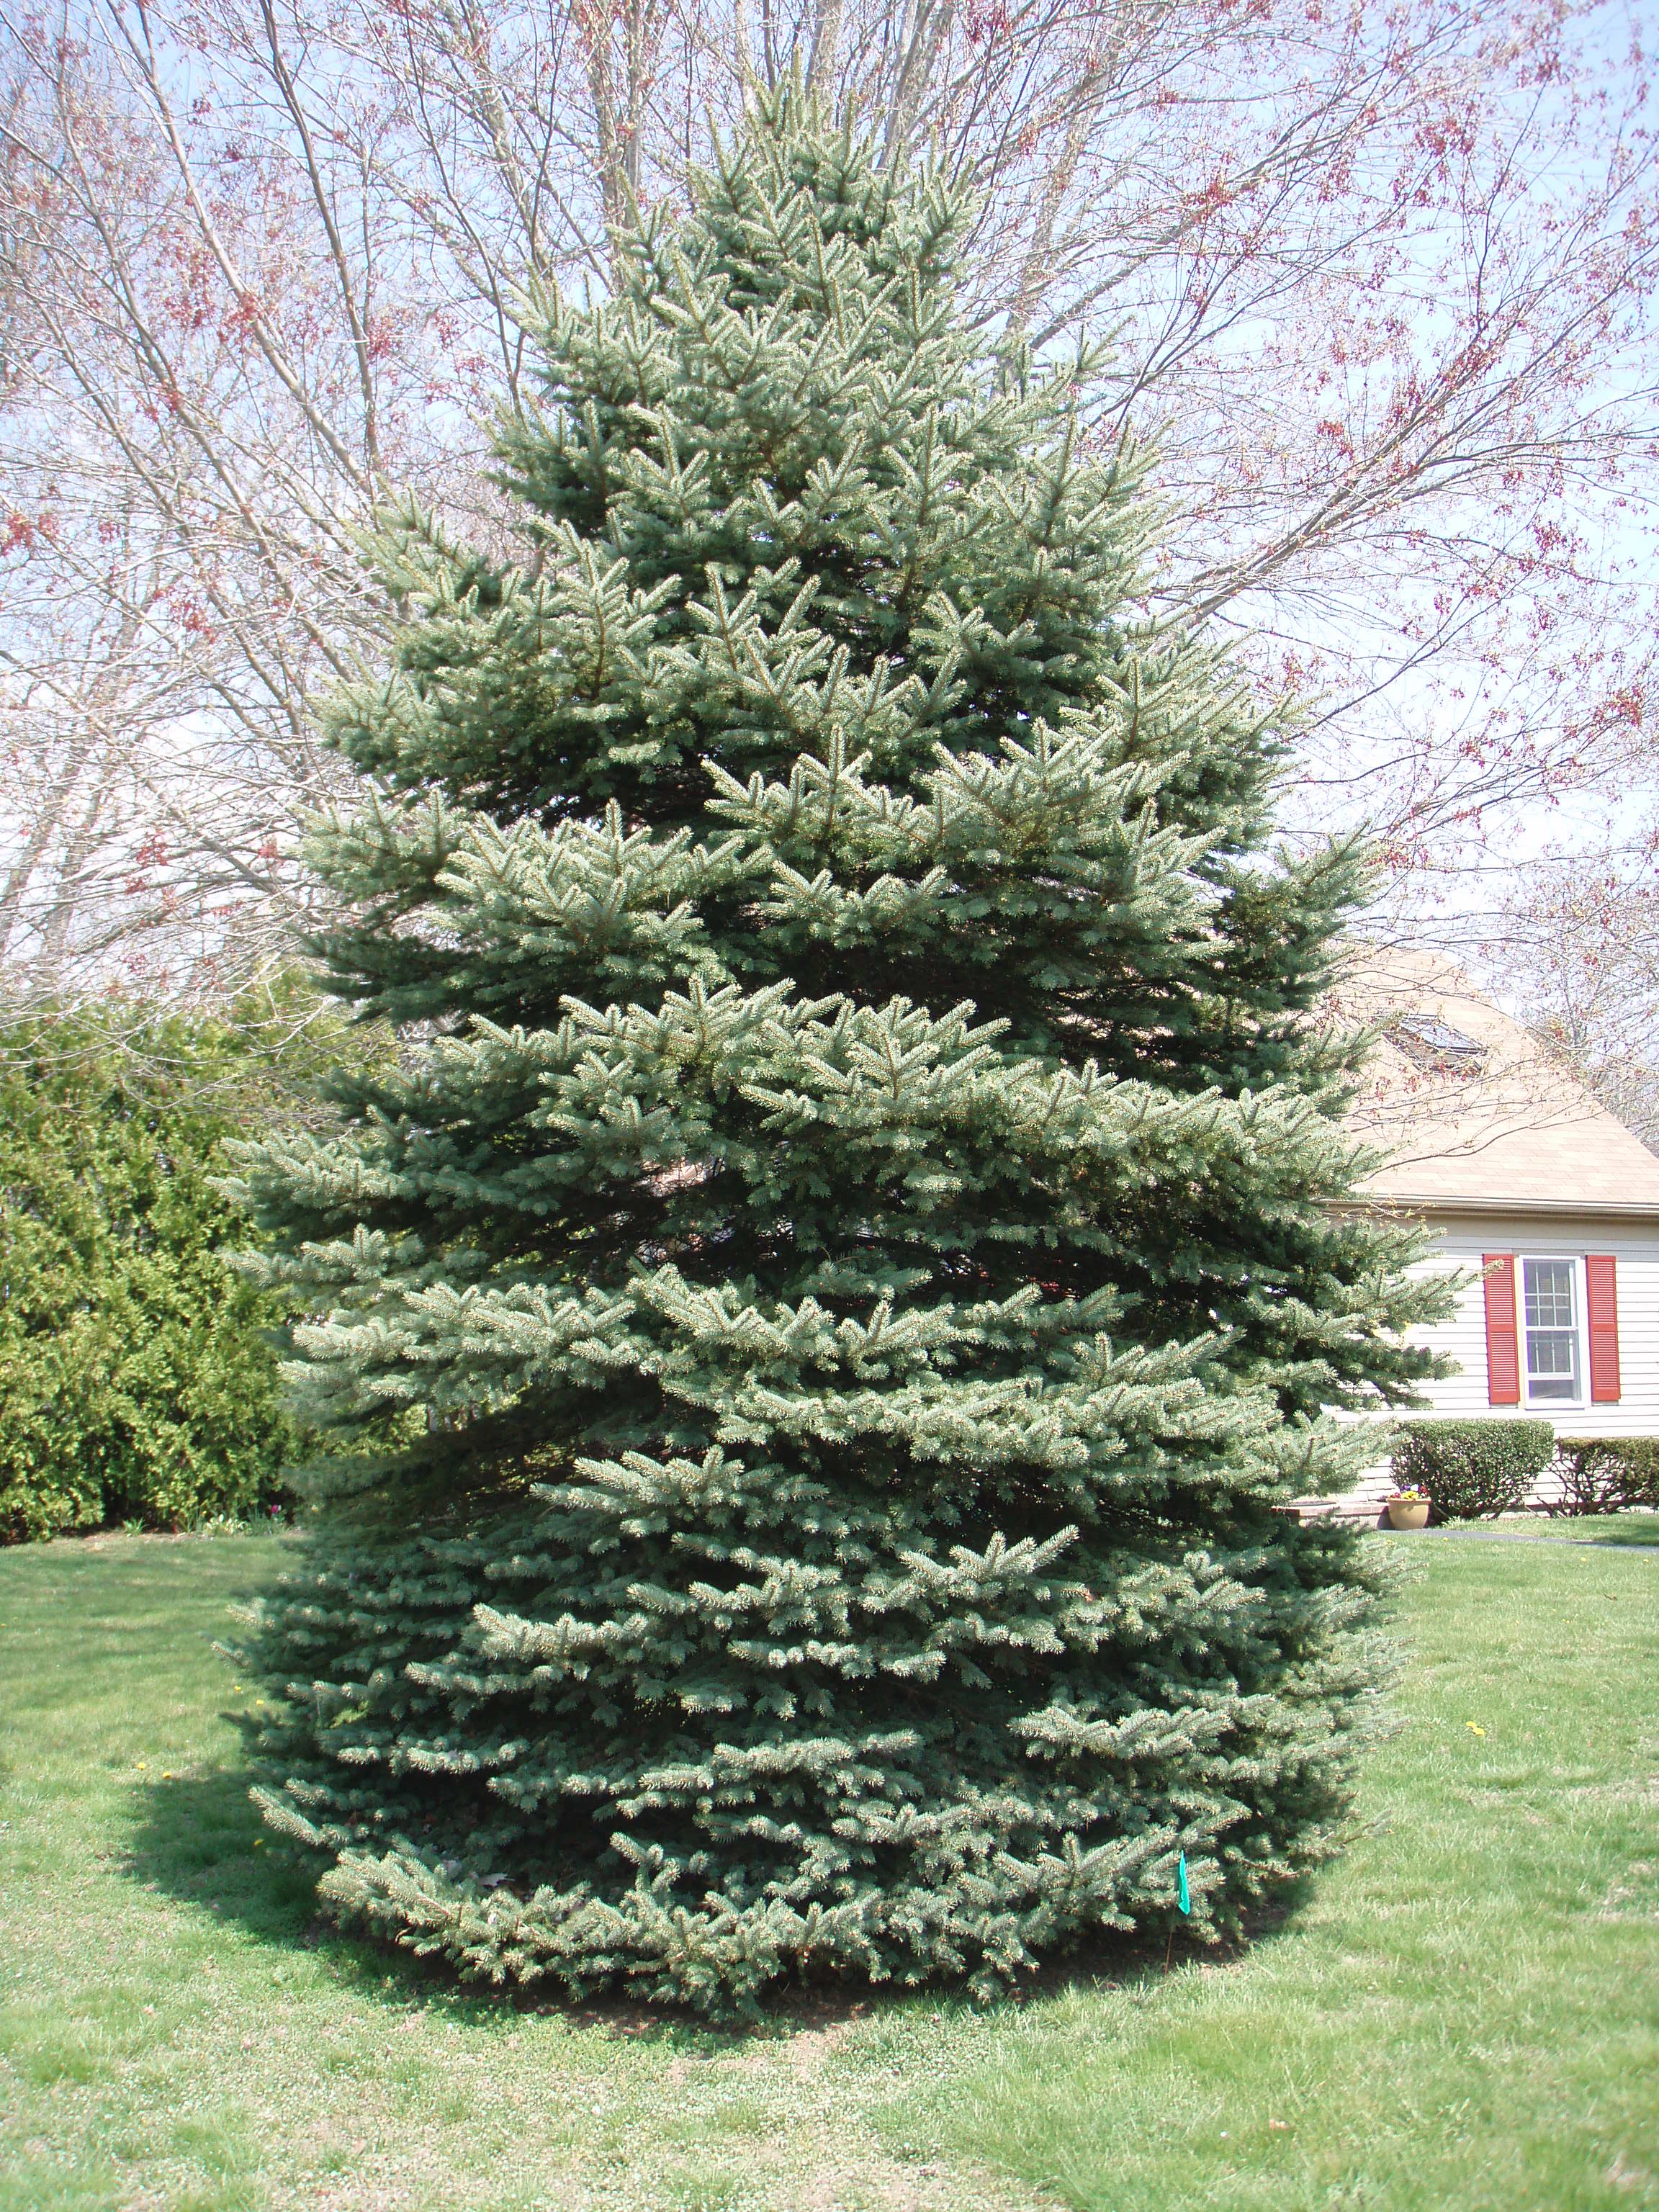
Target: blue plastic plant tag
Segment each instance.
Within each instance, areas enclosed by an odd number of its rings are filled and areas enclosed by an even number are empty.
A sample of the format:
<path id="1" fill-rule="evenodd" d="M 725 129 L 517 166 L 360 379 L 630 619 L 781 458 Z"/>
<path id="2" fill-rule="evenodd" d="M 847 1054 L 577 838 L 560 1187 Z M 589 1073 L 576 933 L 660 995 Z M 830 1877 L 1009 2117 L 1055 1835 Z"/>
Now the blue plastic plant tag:
<path id="1" fill-rule="evenodd" d="M 1191 1902 L 1186 1858 L 1184 1850 L 1179 1856 L 1177 1900 L 1179 1909 L 1184 1914 L 1191 1914 Z"/>

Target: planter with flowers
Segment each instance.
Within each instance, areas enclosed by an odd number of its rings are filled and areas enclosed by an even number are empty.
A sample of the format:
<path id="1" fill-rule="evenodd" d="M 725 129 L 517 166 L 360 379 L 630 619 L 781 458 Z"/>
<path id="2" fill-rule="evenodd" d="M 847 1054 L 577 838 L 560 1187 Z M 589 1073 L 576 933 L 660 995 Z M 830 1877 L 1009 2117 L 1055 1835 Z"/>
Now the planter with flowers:
<path id="1" fill-rule="evenodd" d="M 1431 1504 L 1428 1492 L 1423 1488 L 1414 1485 L 1390 1492 L 1385 1502 L 1389 1527 L 1395 1529 L 1420 1529 L 1427 1524 Z"/>

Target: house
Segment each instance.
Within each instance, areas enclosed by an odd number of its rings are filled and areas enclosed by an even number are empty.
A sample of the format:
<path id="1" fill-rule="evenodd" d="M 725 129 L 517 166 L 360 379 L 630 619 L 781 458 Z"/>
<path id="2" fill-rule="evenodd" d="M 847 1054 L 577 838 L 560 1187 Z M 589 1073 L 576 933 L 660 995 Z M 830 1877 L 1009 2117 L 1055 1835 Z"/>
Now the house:
<path id="1" fill-rule="evenodd" d="M 1338 1018 L 1383 1027 L 1352 1115 L 1354 1125 L 1388 1159 L 1363 1188 L 1373 1203 L 1420 1217 L 1435 1233 L 1430 1267 L 1468 1273 L 1449 1319 L 1422 1332 L 1421 1340 L 1456 1361 L 1457 1372 L 1427 1387 L 1431 1413 L 1448 1418 L 1546 1418 L 1565 1437 L 1659 1436 L 1659 1158 L 1584 1090 L 1523 1027 L 1477 994 L 1449 963 L 1421 951 L 1368 950 L 1354 964 L 1334 1002 Z M 1297 1501 L 1303 1510 L 1330 1510 L 1346 1518 L 1376 1520 L 1392 1478 L 1382 1464 L 1342 1501 Z"/>

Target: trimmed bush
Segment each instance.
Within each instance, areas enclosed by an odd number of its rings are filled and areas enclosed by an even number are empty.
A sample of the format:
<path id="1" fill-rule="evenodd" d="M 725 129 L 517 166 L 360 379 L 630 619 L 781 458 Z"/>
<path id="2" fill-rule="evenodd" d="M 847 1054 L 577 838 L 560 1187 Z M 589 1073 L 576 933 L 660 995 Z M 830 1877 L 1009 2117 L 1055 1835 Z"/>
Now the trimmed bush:
<path id="1" fill-rule="evenodd" d="M 1554 1432 L 1550 1423 L 1540 1420 L 1474 1419 L 1416 1421 L 1402 1425 L 1391 1461 L 1396 1481 L 1402 1488 L 1414 1484 L 1427 1492 L 1436 1520 L 1462 1520 L 1492 1516 L 1521 1506 L 1537 1476 L 1549 1462 L 1555 1448 Z"/>
<path id="2" fill-rule="evenodd" d="M 1561 1495 L 1547 1507 L 1551 1515 L 1580 1516 L 1610 1513 L 1634 1507 L 1659 1507 L 1659 1438 L 1559 1439 L 1556 1470 L 1561 1484 Z"/>
<path id="3" fill-rule="evenodd" d="M 229 1024 L 140 1018 L 125 1007 L 13 1024 L 0 1033 L 0 1543 L 132 1520 L 148 1526 L 187 1525 L 257 1510 L 274 1498 L 293 1433 L 278 1402 L 276 1362 L 264 1334 L 282 1316 L 283 1302 L 233 1274 L 218 1248 L 247 1231 L 213 1182 L 221 1135 L 246 1121 L 255 1089 L 270 1089 L 270 1071 L 249 1036 Z"/>

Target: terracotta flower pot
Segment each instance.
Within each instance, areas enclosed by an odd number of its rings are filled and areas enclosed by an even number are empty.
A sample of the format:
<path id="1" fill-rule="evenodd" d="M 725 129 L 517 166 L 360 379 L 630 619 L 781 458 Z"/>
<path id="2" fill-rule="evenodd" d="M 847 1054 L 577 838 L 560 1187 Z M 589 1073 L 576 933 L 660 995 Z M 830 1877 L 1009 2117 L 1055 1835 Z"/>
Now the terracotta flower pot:
<path id="1" fill-rule="evenodd" d="M 1425 1526 L 1429 1518 L 1430 1504 L 1426 1499 L 1414 1501 L 1389 1499 L 1386 1508 L 1390 1528 L 1399 1530 L 1420 1529 Z"/>

